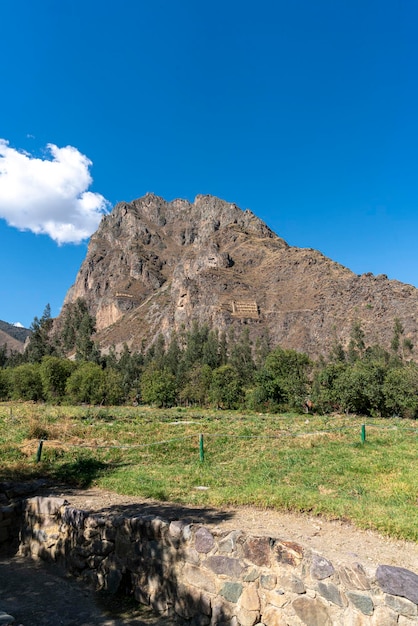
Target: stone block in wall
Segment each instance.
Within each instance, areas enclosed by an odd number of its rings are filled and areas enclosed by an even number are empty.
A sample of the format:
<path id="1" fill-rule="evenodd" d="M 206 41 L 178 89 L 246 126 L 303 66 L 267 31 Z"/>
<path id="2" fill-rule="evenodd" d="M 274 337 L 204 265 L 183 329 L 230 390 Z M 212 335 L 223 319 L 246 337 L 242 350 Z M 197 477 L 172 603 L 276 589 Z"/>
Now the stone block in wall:
<path id="1" fill-rule="evenodd" d="M 341 581 L 346 589 L 355 590 L 369 590 L 371 586 L 370 582 L 361 564 L 357 563 L 353 563 L 352 565 L 348 566 L 344 566 L 340 567 L 338 571 Z"/>
<path id="2" fill-rule="evenodd" d="M 132 558 L 134 555 L 134 544 L 131 542 L 130 537 L 127 533 L 119 529 L 116 535 L 115 544 L 114 542 L 115 549 L 115 553 L 117 557 L 123 560 L 128 558 L 128 557 Z"/>
<path id="3" fill-rule="evenodd" d="M 342 624 L 345 626 L 370 626 L 372 618 L 363 614 L 363 613 L 357 611 L 350 606 L 345 612 L 343 618 Z"/>
<path id="4" fill-rule="evenodd" d="M 26 502 L 26 510 L 32 515 L 38 517 L 46 518 L 58 515 L 60 509 L 69 502 L 63 498 L 53 497 L 49 497 L 35 496 L 37 497 L 29 498 Z"/>
<path id="5" fill-rule="evenodd" d="M 113 542 L 115 541 L 117 532 L 117 529 L 115 528 L 110 524 L 106 524 L 104 528 L 101 529 L 101 535 L 102 539 Z"/>
<path id="6" fill-rule="evenodd" d="M 212 611 L 211 626 L 232 626 L 232 620 L 233 616 L 229 605 L 221 600 L 222 599 L 218 597 L 213 599 L 212 604 Z"/>
<path id="7" fill-rule="evenodd" d="M 249 611 L 256 611 L 256 612 L 260 610 L 260 600 L 256 586 L 254 584 L 245 586 L 242 592 L 239 602 L 241 607 Z"/>
<path id="8" fill-rule="evenodd" d="M 93 541 L 90 545 L 89 549 L 90 553 L 92 553 L 97 556 L 106 556 L 112 552 L 115 548 L 115 544 L 112 542 L 105 539 L 98 538 Z"/>
<path id="9" fill-rule="evenodd" d="M 404 597 L 418 605 L 418 575 L 411 571 L 404 568 L 384 565 L 380 565 L 376 571 L 376 580 L 382 590 L 386 593 Z"/>
<path id="10" fill-rule="evenodd" d="M 135 599 L 142 604 L 149 605 L 150 601 L 150 596 L 149 579 L 146 572 L 142 571 L 137 572 L 131 572 L 131 578 L 132 588 L 134 595 Z"/>
<path id="11" fill-rule="evenodd" d="M 168 528 L 168 522 L 157 517 L 150 520 L 149 524 L 150 536 L 151 539 L 157 539 L 157 540 L 161 539 L 163 532 L 166 532 Z"/>
<path id="12" fill-rule="evenodd" d="M 183 569 L 183 575 L 185 580 L 188 584 L 193 585 L 209 593 L 216 594 L 216 586 L 214 576 L 204 571 L 200 568 L 196 566 L 186 563 Z"/>
<path id="13" fill-rule="evenodd" d="M 370 596 L 366 594 L 355 591 L 347 591 L 346 596 L 350 603 L 352 603 L 355 608 L 365 615 L 372 615 L 374 610 L 374 605 L 372 600 Z"/>
<path id="14" fill-rule="evenodd" d="M 84 529 L 84 523 L 89 514 L 85 511 L 69 506 L 65 506 L 63 509 L 61 518 L 63 523 L 73 528 L 78 529 Z"/>
<path id="15" fill-rule="evenodd" d="M 262 623 L 266 626 L 288 626 L 288 622 L 285 618 L 284 613 L 279 609 L 273 606 L 269 606 L 271 607 L 267 607 L 265 611 L 263 611 L 261 619 L 262 619 Z"/>
<path id="16" fill-rule="evenodd" d="M 399 596 L 385 595 L 385 604 L 392 609 L 398 613 L 408 617 L 414 617 L 418 616 L 418 608 L 416 604 L 407 599 L 403 597 Z"/>
<path id="17" fill-rule="evenodd" d="M 100 565 L 103 560 L 104 560 L 104 556 L 102 556 L 95 554 L 93 554 L 87 558 L 86 563 L 88 568 L 93 569 L 97 569 Z"/>
<path id="18" fill-rule="evenodd" d="M 370 622 L 370 626 L 397 626 L 398 622 L 398 613 L 387 607 L 379 606 L 376 607 Z"/>
<path id="19" fill-rule="evenodd" d="M 258 611 L 251 611 L 240 606 L 237 609 L 236 616 L 240 625 L 241 626 L 254 626 L 259 620 L 260 615 Z"/>
<path id="20" fill-rule="evenodd" d="M 238 539 L 243 535 L 242 531 L 238 530 L 237 531 L 233 531 L 227 534 L 226 536 L 219 540 L 218 545 L 218 549 L 219 553 L 224 554 L 228 554 L 235 553 L 237 549 Z"/>
<path id="21" fill-rule="evenodd" d="M 309 624 L 309 626 L 333 626 L 333 623 L 327 603 L 320 598 L 315 598 L 313 599 L 305 596 L 301 596 L 292 601 L 292 607 L 299 618 L 301 619 L 304 624 Z"/>
<path id="22" fill-rule="evenodd" d="M 232 582 L 228 581 L 224 583 L 219 592 L 219 594 L 223 597 L 229 602 L 233 603 L 237 603 L 242 593 L 243 589 L 243 585 L 238 582 Z"/>
<path id="23" fill-rule="evenodd" d="M 304 553 L 304 550 L 302 546 L 294 542 L 288 541 L 284 541 L 276 540 L 273 545 L 273 551 L 277 561 L 281 564 L 287 564 L 295 567 L 299 565 L 302 561 Z"/>
<path id="24" fill-rule="evenodd" d="M 281 608 L 287 605 L 290 601 L 289 596 L 281 590 L 277 589 L 275 590 L 259 590 L 259 596 L 263 607 L 268 607 L 266 606 L 271 605 L 277 608 Z"/>
<path id="25" fill-rule="evenodd" d="M 329 602 L 341 607 L 341 608 L 345 606 L 346 602 L 344 601 L 339 588 L 331 582 L 324 582 L 320 581 L 317 586 L 316 589 L 319 595 Z"/>
<path id="26" fill-rule="evenodd" d="M 291 572 L 285 571 L 278 576 L 277 583 L 283 590 L 294 593 L 299 594 L 305 593 L 306 589 L 304 584 L 302 580 Z"/>
<path id="27" fill-rule="evenodd" d="M 159 587 L 156 589 L 152 590 L 149 599 L 149 603 L 153 610 L 158 613 L 166 613 L 171 605 L 171 599 L 167 591 L 164 587 Z"/>
<path id="28" fill-rule="evenodd" d="M 202 615 L 211 616 L 212 610 L 210 597 L 202 593 L 198 590 L 196 588 L 181 584 L 178 584 L 176 591 L 176 596 L 174 606 L 176 614 L 185 619 L 190 619 L 197 615 L 204 614 Z"/>
<path id="29" fill-rule="evenodd" d="M 169 534 L 173 537 L 182 541 L 188 541 L 191 537 L 191 528 L 189 524 L 182 520 L 177 520 L 171 522 L 169 526 Z"/>
<path id="30" fill-rule="evenodd" d="M 270 565 L 271 556 L 270 539 L 269 537 L 256 537 L 250 536 L 243 544 L 243 556 L 252 563 L 260 567 L 264 566 L 267 567 Z"/>
<path id="31" fill-rule="evenodd" d="M 240 578 L 241 575 L 245 569 L 245 568 L 238 559 L 233 558 L 219 555 L 220 556 L 211 556 L 207 558 L 204 562 L 204 566 L 208 568 L 212 571 L 217 575 L 226 576 L 230 578 L 236 579 Z"/>
<path id="32" fill-rule="evenodd" d="M 192 547 L 187 547 L 184 551 L 184 555 L 185 561 L 195 565 L 198 565 L 200 562 L 200 557 L 198 552 Z"/>
<path id="33" fill-rule="evenodd" d="M 215 544 L 214 538 L 212 534 L 205 527 L 201 527 L 196 531 L 195 538 L 195 548 L 197 552 L 206 554 L 210 552 L 213 548 Z"/>
<path id="34" fill-rule="evenodd" d="M 323 580 L 331 576 L 335 573 L 335 569 L 331 562 L 327 559 L 321 556 L 322 555 L 313 554 L 310 569 L 310 573 L 313 578 L 317 580 Z"/>
<path id="35" fill-rule="evenodd" d="M 103 587 L 105 591 L 109 592 L 111 594 L 115 594 L 118 590 L 120 586 L 122 579 L 122 571 L 118 569 L 109 569 L 105 572 L 104 579 L 104 583 Z"/>
<path id="36" fill-rule="evenodd" d="M 276 586 L 277 580 L 277 576 L 273 574 L 262 574 L 260 577 L 260 586 L 264 589 L 271 590 L 275 588 Z"/>
<path id="37" fill-rule="evenodd" d="M 253 582 L 259 579 L 260 577 L 260 573 L 258 569 L 254 568 L 253 568 L 243 575 L 243 581 L 246 582 Z"/>
<path id="38" fill-rule="evenodd" d="M 415 626 L 417 625 L 417 621 L 413 618 L 409 618 L 401 615 L 398 620 L 398 626 Z"/>

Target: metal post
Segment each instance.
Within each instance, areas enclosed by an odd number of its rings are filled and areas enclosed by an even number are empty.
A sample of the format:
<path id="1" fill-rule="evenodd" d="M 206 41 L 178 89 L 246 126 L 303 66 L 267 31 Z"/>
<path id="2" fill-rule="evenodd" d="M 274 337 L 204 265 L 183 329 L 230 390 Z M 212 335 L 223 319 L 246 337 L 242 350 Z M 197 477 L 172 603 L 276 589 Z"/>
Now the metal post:
<path id="1" fill-rule="evenodd" d="M 361 443 L 365 443 L 366 439 L 366 428 L 364 423 L 361 427 Z"/>
<path id="2" fill-rule="evenodd" d="M 200 434 L 199 437 L 199 446 L 200 458 L 200 462 L 203 462 L 204 460 L 204 443 L 203 434 Z"/>
<path id="3" fill-rule="evenodd" d="M 37 451 L 36 462 L 40 462 L 41 458 L 43 444 L 43 440 L 41 439 L 40 438 L 38 449 Z"/>

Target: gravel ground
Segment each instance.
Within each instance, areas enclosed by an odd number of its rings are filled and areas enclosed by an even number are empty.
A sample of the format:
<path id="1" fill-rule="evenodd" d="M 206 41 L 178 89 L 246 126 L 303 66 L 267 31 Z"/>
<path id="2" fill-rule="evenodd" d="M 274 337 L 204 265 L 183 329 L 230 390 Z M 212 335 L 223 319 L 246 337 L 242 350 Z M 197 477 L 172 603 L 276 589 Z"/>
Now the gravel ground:
<path id="1" fill-rule="evenodd" d="M 16 618 L 15 625 L 34 626 L 173 626 L 174 622 L 155 615 L 140 605 L 121 598 L 105 596 L 99 593 L 94 593 L 77 581 L 68 577 L 56 566 L 14 556 L 3 555 L 0 559 L 0 609 Z"/>

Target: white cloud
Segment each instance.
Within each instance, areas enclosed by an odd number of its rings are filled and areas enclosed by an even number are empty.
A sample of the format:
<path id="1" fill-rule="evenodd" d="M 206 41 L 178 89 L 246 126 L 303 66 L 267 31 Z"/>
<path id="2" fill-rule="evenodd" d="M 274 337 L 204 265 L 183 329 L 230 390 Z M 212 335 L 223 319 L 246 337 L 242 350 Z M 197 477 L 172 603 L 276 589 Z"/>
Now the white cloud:
<path id="1" fill-rule="evenodd" d="M 24 327 L 20 322 L 16 322 L 12 325 L 19 328 L 24 328 Z"/>
<path id="2" fill-rule="evenodd" d="M 93 181 L 89 171 L 92 162 L 75 148 L 71 146 L 60 148 L 53 144 L 48 144 L 47 148 L 51 158 L 42 159 L 33 157 L 28 153 L 11 148 L 8 141 L 0 138 L 0 217 L 6 220 L 8 224 L 21 230 L 29 230 L 37 234 L 47 234 L 59 244 L 70 243 L 78 243 L 87 238 L 97 229 L 101 216 L 109 211 L 109 202 L 101 195 L 87 190 Z"/>

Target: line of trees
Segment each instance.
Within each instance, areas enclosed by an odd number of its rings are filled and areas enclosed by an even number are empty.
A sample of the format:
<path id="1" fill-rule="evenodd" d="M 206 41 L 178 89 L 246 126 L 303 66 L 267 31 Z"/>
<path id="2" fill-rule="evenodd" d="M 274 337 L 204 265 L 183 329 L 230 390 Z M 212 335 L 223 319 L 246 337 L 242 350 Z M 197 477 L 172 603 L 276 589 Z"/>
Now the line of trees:
<path id="1" fill-rule="evenodd" d="M 237 336 L 232 330 L 227 334 L 196 323 L 189 330 L 173 333 L 167 343 L 161 334 L 147 351 L 131 352 L 126 345 L 118 356 L 113 348 L 102 355 L 93 341 L 94 322 L 82 300 L 67 308 L 58 332 L 54 327 L 48 306 L 40 319 L 35 318 L 30 342 L 24 354 L 8 356 L 0 350 L 0 399 L 99 404 L 143 403 L 163 407 L 178 405 L 189 406 L 213 406 L 226 409 L 237 408 L 274 412 L 287 410 L 300 411 L 312 409 L 322 413 L 342 412 L 376 416 L 394 416 L 416 418 L 418 414 L 418 365 L 410 358 L 413 347 L 398 319 L 394 320 L 392 345 L 389 351 L 377 345 L 367 347 L 360 322 L 353 323 L 350 343 L 346 349 L 336 342 L 328 356 L 313 362 L 306 354 L 280 347 L 271 348 L 268 335 L 264 334 L 253 344 L 246 326 Z"/>

